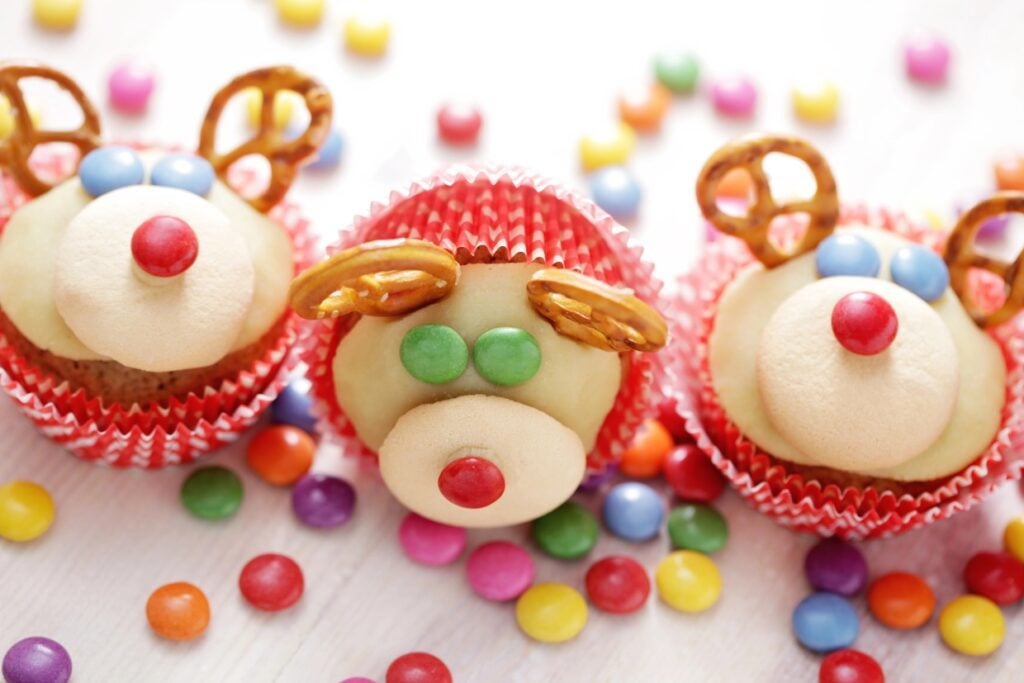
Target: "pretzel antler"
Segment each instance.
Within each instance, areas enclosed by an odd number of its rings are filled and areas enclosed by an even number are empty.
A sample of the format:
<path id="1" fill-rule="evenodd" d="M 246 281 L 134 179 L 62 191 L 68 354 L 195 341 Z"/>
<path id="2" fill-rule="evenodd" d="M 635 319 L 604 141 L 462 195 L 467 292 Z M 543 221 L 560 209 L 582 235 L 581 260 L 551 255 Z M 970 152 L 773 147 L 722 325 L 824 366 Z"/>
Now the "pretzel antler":
<path id="1" fill-rule="evenodd" d="M 752 135 L 729 142 L 714 153 L 704 165 L 697 182 L 697 199 L 704 216 L 719 230 L 729 235 L 743 239 L 756 257 L 769 269 L 813 249 L 832 232 L 838 219 L 839 207 L 835 181 L 827 162 L 811 144 L 797 137 Z M 777 204 L 773 198 L 762 164 L 765 157 L 773 151 L 800 159 L 808 166 L 816 181 L 816 190 L 811 199 Z M 737 168 L 743 169 L 751 176 L 755 193 L 754 202 L 743 216 L 729 215 L 718 208 L 715 193 L 718 183 L 728 172 Z M 805 234 L 789 251 L 782 251 L 771 239 L 769 233 L 772 220 L 778 216 L 792 213 L 808 213 L 809 221 Z"/>
<path id="2" fill-rule="evenodd" d="M 990 218 L 1007 213 L 1024 213 L 1024 192 L 1004 192 L 983 200 L 961 215 L 946 244 L 945 257 L 949 272 L 951 287 L 960 299 L 965 309 L 979 326 L 986 327 L 997 325 L 1013 317 L 1024 305 L 1024 251 L 1018 254 L 1011 264 L 979 253 L 974 249 L 975 239 L 982 225 Z M 971 268 L 983 269 L 992 273 L 1002 279 L 1008 288 L 1006 299 L 998 309 L 988 313 L 981 310 L 973 300 L 968 289 L 968 276 Z"/>
<path id="3" fill-rule="evenodd" d="M 249 203 L 258 211 L 267 212 L 283 198 L 294 179 L 301 161 L 316 153 L 327 137 L 331 121 L 332 101 L 329 92 L 317 81 L 288 66 L 277 66 L 256 70 L 237 77 L 214 95 L 202 124 L 198 153 L 209 161 L 221 179 L 226 181 L 227 170 L 241 158 L 251 155 L 263 156 L 269 163 L 271 172 L 270 184 L 260 196 L 248 199 Z M 223 155 L 216 151 L 216 136 L 219 119 L 227 102 L 237 93 L 249 87 L 257 88 L 262 93 L 262 106 L 259 129 L 253 138 Z M 293 91 L 303 97 L 310 116 L 309 127 L 296 139 L 285 139 L 273 124 L 273 107 L 275 96 L 280 91 Z"/>
<path id="4" fill-rule="evenodd" d="M 80 87 L 66 74 L 44 65 L 18 62 L 0 64 L 0 93 L 6 97 L 13 111 L 15 124 L 10 134 L 0 141 L 0 165 L 8 170 L 22 189 L 31 196 L 38 196 L 53 188 L 54 184 L 41 179 L 31 169 L 29 161 L 33 150 L 40 144 L 67 143 L 74 145 L 82 157 L 100 145 L 100 122 L 97 112 Z M 82 123 L 77 129 L 60 131 L 35 129 L 19 81 L 25 78 L 37 78 L 50 81 L 68 93 L 81 109 L 83 117 Z"/>

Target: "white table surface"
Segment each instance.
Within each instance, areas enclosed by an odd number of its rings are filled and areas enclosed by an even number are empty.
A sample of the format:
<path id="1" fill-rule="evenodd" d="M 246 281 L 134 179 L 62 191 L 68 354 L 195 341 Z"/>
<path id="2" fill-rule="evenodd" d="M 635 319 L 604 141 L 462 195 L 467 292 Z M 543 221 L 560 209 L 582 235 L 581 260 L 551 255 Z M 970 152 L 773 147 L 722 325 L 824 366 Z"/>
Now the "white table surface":
<path id="1" fill-rule="evenodd" d="M 122 56 L 149 58 L 157 64 L 160 81 L 149 114 L 133 120 L 102 108 L 108 136 L 192 143 L 210 95 L 233 75 L 258 65 L 289 61 L 319 76 L 331 87 L 347 145 L 345 167 L 334 175 L 301 178 L 293 190 L 323 235 L 330 235 L 387 191 L 468 154 L 435 144 L 433 112 L 446 97 L 477 100 L 487 112 L 483 139 L 472 158 L 525 165 L 582 186 L 575 150 L 580 133 L 612 120 L 615 93 L 649 78 L 651 56 L 660 48 L 693 49 L 709 74 L 749 73 L 760 85 L 759 113 L 748 123 L 717 120 L 704 96 L 680 98 L 666 119 L 664 132 L 641 142 L 631 163 L 647 193 L 636 231 L 667 279 L 695 258 L 699 224 L 692 186 L 702 161 L 723 140 L 752 128 L 802 133 L 828 153 L 844 199 L 946 210 L 955 200 L 990 187 L 990 161 L 1003 150 L 1024 150 L 1024 4 L 1017 0 L 830 3 L 814 2 L 705 2 L 556 3 L 551 1 L 374 3 L 371 10 L 393 20 L 392 46 L 385 60 L 365 62 L 343 53 L 339 24 L 359 8 L 353 3 L 329 0 L 325 23 L 310 32 L 280 26 L 269 0 L 88 0 L 79 27 L 69 34 L 50 34 L 32 26 L 27 0 L 0 2 L 0 58 L 36 58 L 71 72 L 101 104 L 105 73 Z M 512 606 L 489 604 L 470 594 L 463 563 L 437 570 L 414 566 L 399 551 L 395 532 L 403 511 L 389 496 L 373 469 L 344 460 L 330 447 L 321 448 L 315 468 L 351 476 L 360 496 L 355 517 L 347 527 L 322 533 L 301 527 L 291 516 L 287 491 L 270 488 L 248 474 L 237 445 L 206 461 L 231 466 L 245 478 L 247 500 L 235 518 L 214 524 L 187 516 L 176 499 L 185 468 L 154 473 L 108 470 L 77 461 L 41 437 L 5 400 L 0 403 L 0 482 L 23 477 L 45 484 L 58 502 L 58 520 L 47 535 L 29 544 L 0 543 L 0 648 L 26 635 L 45 634 L 65 644 L 74 659 L 76 681 L 336 681 L 355 674 L 378 678 L 396 655 L 420 648 L 448 662 L 457 681 L 816 681 L 818 658 L 798 648 L 789 630 L 790 610 L 807 591 L 800 566 L 812 539 L 779 528 L 727 493 L 718 505 L 732 525 L 729 545 L 716 556 L 726 585 L 720 604 L 700 616 L 676 613 L 653 598 L 636 616 L 614 617 L 592 610 L 586 630 L 568 645 L 542 645 L 526 639 L 515 626 Z M 975 551 L 998 548 L 1003 524 L 1024 509 L 1020 492 L 1011 485 L 976 510 L 898 539 L 863 544 L 873 575 L 899 568 L 925 575 L 943 603 L 958 594 L 963 563 Z M 890 681 L 1018 681 L 1024 679 L 1024 617 L 1019 606 L 1006 610 L 1007 640 L 997 654 L 980 660 L 958 656 L 942 646 L 934 622 L 911 634 L 889 631 L 863 614 L 858 646 L 881 660 Z M 296 608 L 281 614 L 259 614 L 245 605 L 236 588 L 237 572 L 250 557 L 271 550 L 293 555 L 305 570 L 308 590 Z M 176 580 L 193 581 L 208 593 L 214 614 L 208 632 L 195 642 L 174 644 L 154 637 L 145 624 L 144 601 L 157 585 Z M 902 76 L 900 39 L 917 26 L 938 29 L 954 43 L 951 83 L 939 90 L 914 87 Z M 801 76 L 833 78 L 843 91 L 841 122 L 831 128 L 809 128 L 791 119 L 788 90 Z M 638 556 L 650 569 L 667 552 L 667 539 L 633 546 L 604 534 L 592 558 L 619 551 Z M 588 564 L 538 559 L 538 578 L 580 584 Z M 470 533 L 471 546 L 493 536 L 526 540 L 526 528 Z"/>

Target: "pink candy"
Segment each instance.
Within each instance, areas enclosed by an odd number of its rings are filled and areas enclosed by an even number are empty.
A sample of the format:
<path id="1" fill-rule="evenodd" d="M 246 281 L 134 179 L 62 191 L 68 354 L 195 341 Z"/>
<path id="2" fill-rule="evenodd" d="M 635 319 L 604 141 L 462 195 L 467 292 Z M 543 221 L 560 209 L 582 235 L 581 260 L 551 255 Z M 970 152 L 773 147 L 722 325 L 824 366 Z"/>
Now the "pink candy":
<path id="1" fill-rule="evenodd" d="M 753 82 L 743 76 L 718 80 L 711 85 L 710 94 L 715 109 L 721 114 L 734 117 L 746 117 L 751 115 L 754 111 L 757 99 L 757 92 Z"/>
<path id="2" fill-rule="evenodd" d="M 921 33 L 912 37 L 907 41 L 904 52 L 907 75 L 916 81 L 933 84 L 940 83 L 946 79 L 951 53 L 949 46 L 944 40 L 932 34 Z"/>
<path id="3" fill-rule="evenodd" d="M 143 112 L 147 106 L 148 100 L 154 88 L 155 80 L 152 70 L 145 66 L 132 62 L 125 62 L 114 68 L 109 77 L 108 83 L 109 91 L 109 101 L 114 108 L 122 112 L 135 114 Z"/>
<path id="4" fill-rule="evenodd" d="M 410 512 L 402 521 L 399 528 L 399 540 L 405 553 L 409 558 L 418 563 L 433 566 L 447 565 L 455 561 L 466 547 L 466 529 L 446 525 L 432 521 Z"/>
<path id="5" fill-rule="evenodd" d="M 504 541 L 493 541 L 480 546 L 472 552 L 467 562 L 466 571 L 471 586 L 476 593 L 486 599 L 499 602 L 511 600 L 518 597 L 532 584 L 536 572 L 533 560 L 529 553 L 516 544 Z"/>

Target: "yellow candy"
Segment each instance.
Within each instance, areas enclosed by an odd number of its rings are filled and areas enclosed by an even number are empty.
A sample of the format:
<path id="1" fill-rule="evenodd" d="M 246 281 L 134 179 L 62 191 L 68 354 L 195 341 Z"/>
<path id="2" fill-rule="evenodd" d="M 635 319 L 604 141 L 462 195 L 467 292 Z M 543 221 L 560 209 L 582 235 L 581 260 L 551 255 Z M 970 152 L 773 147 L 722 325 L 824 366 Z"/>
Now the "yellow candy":
<path id="1" fill-rule="evenodd" d="M 1023 562 L 1024 562 L 1024 516 L 1019 516 L 1008 523 L 1005 529 L 1003 538 L 1006 551 L 1010 553 Z"/>
<path id="2" fill-rule="evenodd" d="M 64 30 L 72 28 L 76 23 L 81 10 L 82 0 L 33 0 L 33 9 L 35 18 L 38 23 L 46 28 Z"/>
<path id="3" fill-rule="evenodd" d="M 585 136 L 580 141 L 579 149 L 581 164 L 584 170 L 591 171 L 609 165 L 620 165 L 625 163 L 635 147 L 636 137 L 635 131 L 627 123 L 621 123 L 606 131 Z"/>
<path id="4" fill-rule="evenodd" d="M 587 606 L 580 593 L 568 585 L 557 583 L 541 583 L 533 586 L 520 596 L 516 605 L 516 619 L 522 631 L 535 640 L 552 643 L 563 642 L 576 636 L 583 628 L 587 619 Z"/>
<path id="5" fill-rule="evenodd" d="M 303 99 L 298 93 L 286 90 L 277 92 L 274 99 L 273 112 L 273 124 L 276 129 L 281 130 L 287 127 L 293 116 L 296 106 L 303 106 Z M 252 87 L 243 90 L 249 124 L 254 128 L 259 127 L 262 108 L 262 93 L 258 88 Z"/>
<path id="6" fill-rule="evenodd" d="M 294 26 L 309 27 L 318 24 L 322 19 L 324 7 L 324 0 L 275 0 L 275 5 L 281 20 Z"/>
<path id="7" fill-rule="evenodd" d="M 997 649 L 1003 641 L 1005 628 L 1003 616 L 997 605 L 987 598 L 973 595 L 964 595 L 953 600 L 944 607 L 939 618 L 939 628 L 941 636 L 948 646 L 958 652 L 969 655 L 987 655 Z"/>
<path id="8" fill-rule="evenodd" d="M 796 116 L 806 121 L 817 123 L 828 123 L 834 121 L 838 113 L 839 101 L 839 93 L 836 87 L 830 83 L 822 83 L 808 86 L 796 87 L 792 93 L 793 108 Z"/>
<path id="9" fill-rule="evenodd" d="M 0 536 L 11 541 L 29 541 L 43 534 L 52 524 L 55 514 L 55 508 L 52 498 L 46 490 L 37 484 L 26 481 L 13 481 L 0 487 Z"/>
<path id="10" fill-rule="evenodd" d="M 381 55 L 387 50 L 390 34 L 390 24 L 385 21 L 374 21 L 357 18 L 350 18 L 345 21 L 343 29 L 345 42 L 347 49 L 356 54 L 368 57 L 376 57 Z"/>
<path id="11" fill-rule="evenodd" d="M 720 596 L 722 588 L 722 581 L 715 563 L 704 554 L 692 551 L 683 550 L 673 552 L 660 562 L 655 571 L 656 584 L 661 598 L 670 606 L 683 612 L 698 612 L 708 609 L 716 603 Z"/>
<path id="12" fill-rule="evenodd" d="M 0 139 L 7 137 L 13 130 L 15 123 L 13 112 L 9 102 L 5 96 L 0 95 Z M 28 103 L 29 115 L 33 125 L 36 129 L 40 128 L 41 122 L 41 114 L 38 108 L 31 103 Z"/>

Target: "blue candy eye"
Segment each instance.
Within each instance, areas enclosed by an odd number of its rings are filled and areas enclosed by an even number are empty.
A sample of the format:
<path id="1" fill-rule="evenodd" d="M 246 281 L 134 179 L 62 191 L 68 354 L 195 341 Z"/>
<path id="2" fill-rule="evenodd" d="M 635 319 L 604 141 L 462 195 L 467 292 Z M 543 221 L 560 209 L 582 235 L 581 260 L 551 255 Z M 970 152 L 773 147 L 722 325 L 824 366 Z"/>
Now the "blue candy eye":
<path id="1" fill-rule="evenodd" d="M 89 153 L 81 160 L 78 171 L 79 178 L 85 191 L 93 197 L 98 197 L 104 194 L 123 187 L 142 184 L 145 178 L 145 168 L 139 155 L 130 148 L 117 146 L 109 146 L 96 149 Z"/>
<path id="2" fill-rule="evenodd" d="M 890 264 L 890 272 L 893 281 L 928 302 L 936 301 L 945 291 L 949 284 L 949 273 L 945 262 L 936 254 L 928 248 L 918 245 L 910 245 L 899 248 L 893 255 Z"/>
<path id="3" fill-rule="evenodd" d="M 151 183 L 156 186 L 162 186 L 185 190 L 194 194 L 205 197 L 211 190 L 215 176 L 214 170 L 208 161 L 204 158 L 188 154 L 175 154 L 163 157 L 153 167 L 151 173 Z"/>
<path id="4" fill-rule="evenodd" d="M 821 277 L 850 276 L 874 277 L 878 275 L 881 265 L 880 254 L 873 244 L 863 237 L 846 233 L 831 235 L 817 247 L 815 259 L 818 272 Z"/>

